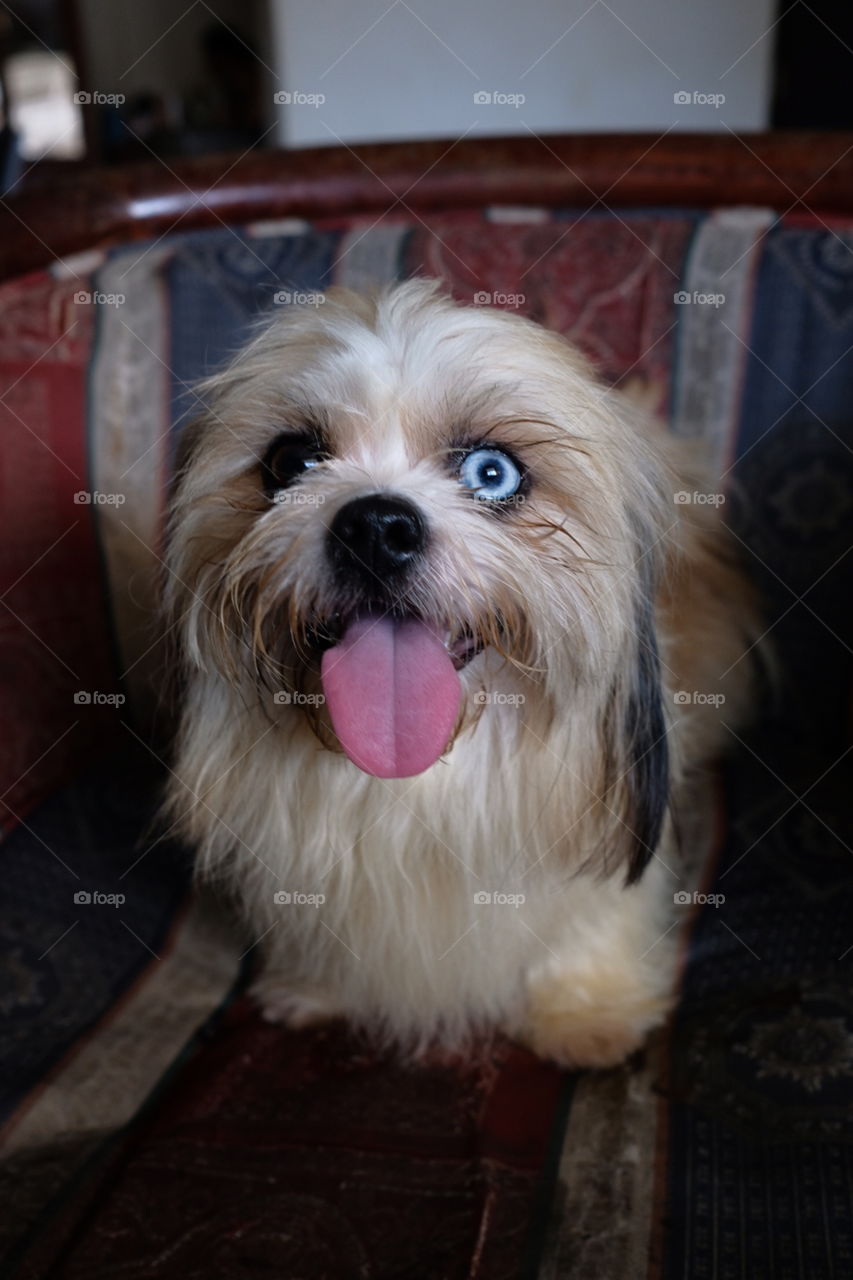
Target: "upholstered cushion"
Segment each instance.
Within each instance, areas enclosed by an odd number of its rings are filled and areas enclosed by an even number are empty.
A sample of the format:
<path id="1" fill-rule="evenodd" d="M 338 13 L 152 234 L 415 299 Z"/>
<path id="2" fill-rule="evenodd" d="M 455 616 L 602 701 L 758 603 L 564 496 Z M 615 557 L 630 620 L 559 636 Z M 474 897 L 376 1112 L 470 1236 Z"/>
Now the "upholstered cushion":
<path id="1" fill-rule="evenodd" d="M 480 1278 L 527 1254 L 545 1275 L 645 1275 L 650 1252 L 657 1275 L 777 1275 L 796 1250 L 805 1275 L 838 1275 L 850 1253 L 850 1120 L 852 1092 L 853 834 L 849 817 L 853 464 L 853 255 L 852 226 L 755 210 L 663 211 L 498 210 L 313 226 L 295 222 L 170 236 L 16 281 L 0 289 L 0 369 L 5 385 L 0 466 L 8 531 L 0 552 L 4 730 L 0 745 L 0 788 L 5 794 L 4 882 L 16 887 L 0 919 L 9 950 L 0 1008 L 6 1050 L 7 1177 L 22 1197 L 19 1224 L 37 1220 L 45 1199 L 132 1114 L 208 1016 L 227 998 L 247 942 L 216 920 L 208 904 L 188 903 L 186 856 L 146 835 L 157 801 L 148 731 L 156 672 L 152 633 L 166 492 L 178 432 L 193 410 L 193 383 L 236 349 L 259 314 L 336 283 L 365 288 L 420 273 L 441 277 L 462 303 L 514 307 L 578 342 L 608 381 L 628 384 L 679 433 L 703 438 L 728 496 L 724 512 L 763 595 L 780 671 L 778 694 L 727 769 L 724 805 L 702 825 L 717 838 L 702 888 L 718 901 L 694 904 L 682 1003 L 671 1027 L 626 1069 L 578 1081 L 566 1125 L 553 1091 L 546 1125 L 563 1148 L 548 1232 L 539 1215 L 550 1167 L 540 1111 L 526 1174 L 506 1217 L 475 1213 L 471 1197 L 491 1195 L 482 1162 L 467 1169 L 465 1231 L 483 1233 Z M 114 1240 L 151 1193 L 153 1167 L 168 1197 L 192 1196 L 179 1109 L 195 1086 L 219 1090 L 229 1054 L 268 1055 L 270 1039 L 243 1005 L 217 1040 L 197 1048 L 191 1077 L 173 1073 L 171 1109 L 121 1146 L 119 1190 L 94 1172 L 75 1199 L 41 1217 L 26 1274 L 39 1275 L 46 1239 L 57 1276 L 87 1275 L 95 1241 Z M 334 1178 L 377 1169 L 358 1119 L 374 1088 L 399 1089 L 385 1068 L 348 1068 L 350 1044 L 319 1039 L 312 1053 L 334 1058 L 298 1088 L 322 1091 L 324 1071 L 355 1071 L 350 1110 L 340 1119 L 344 1156 L 326 1139 L 312 1158 L 312 1215 L 338 1215 Z M 409 1151 L 406 1231 L 420 1230 L 421 1275 L 442 1274 L 442 1242 L 416 1204 L 439 1193 L 442 1179 L 420 1181 L 424 1149 Z M 385 1256 L 370 1223 L 347 1225 L 376 1275 Z M 131 1274 L 183 1275 L 182 1263 L 155 1265 L 133 1236 Z M 196 1155 L 210 1170 L 221 1160 L 215 1123 L 205 1115 Z M 74 902 L 78 891 L 127 894 L 121 908 Z M 244 1123 L 264 1125 L 265 1095 L 248 1088 Z M 352 1242 L 329 1254 L 329 1275 L 351 1274 Z M 282 1217 L 302 1215 L 286 1172 L 280 1199 Z M 501 1048 L 494 1071 L 527 1070 Z M 473 1151 L 489 1127 L 476 1119 L 466 1132 Z M 257 1169 L 259 1152 L 246 1143 L 234 1158 Z M 275 1255 L 279 1275 L 299 1274 L 286 1251 Z M 177 1221 L 155 1245 L 162 1259 L 180 1228 Z M 470 1082 L 459 1075 L 447 1096 L 459 1100 Z M 203 1210 L 218 1215 L 208 1176 Z M 77 1236 L 93 1196 L 95 1218 Z M 429 1112 L 436 1126 L 454 1107 Z"/>

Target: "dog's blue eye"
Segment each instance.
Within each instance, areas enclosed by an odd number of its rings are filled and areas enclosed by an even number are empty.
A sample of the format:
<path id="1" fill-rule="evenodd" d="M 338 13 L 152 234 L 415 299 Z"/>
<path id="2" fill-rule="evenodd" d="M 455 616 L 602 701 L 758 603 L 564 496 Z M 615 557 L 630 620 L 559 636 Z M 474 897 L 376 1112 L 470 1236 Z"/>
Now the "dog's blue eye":
<path id="1" fill-rule="evenodd" d="M 479 498 L 490 501 L 504 500 L 516 494 L 521 486 L 523 478 L 522 472 L 510 456 L 499 449 L 488 447 L 480 447 L 469 452 L 462 460 L 459 470 L 459 481 Z"/>

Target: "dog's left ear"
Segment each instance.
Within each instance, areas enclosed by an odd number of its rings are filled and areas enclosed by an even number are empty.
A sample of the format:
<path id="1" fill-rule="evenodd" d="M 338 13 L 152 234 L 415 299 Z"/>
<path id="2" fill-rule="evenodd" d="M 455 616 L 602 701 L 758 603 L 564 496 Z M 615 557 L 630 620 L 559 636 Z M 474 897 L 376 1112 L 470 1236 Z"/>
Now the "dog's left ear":
<path id="1" fill-rule="evenodd" d="M 621 755 L 622 785 L 622 821 L 630 834 L 631 849 L 628 859 L 626 883 L 630 885 L 638 881 L 657 847 L 669 803 L 669 756 L 659 656 L 655 623 L 653 574 L 646 570 L 641 576 L 635 610 L 635 647 L 631 681 L 621 709 L 622 724 L 615 729 L 624 735 Z"/>

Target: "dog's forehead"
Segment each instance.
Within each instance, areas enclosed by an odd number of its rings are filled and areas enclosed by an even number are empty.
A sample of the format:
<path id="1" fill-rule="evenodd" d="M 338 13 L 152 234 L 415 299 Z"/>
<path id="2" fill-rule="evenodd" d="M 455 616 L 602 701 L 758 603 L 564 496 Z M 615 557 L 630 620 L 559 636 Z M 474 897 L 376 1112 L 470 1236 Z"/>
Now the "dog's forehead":
<path id="1" fill-rule="evenodd" d="M 522 364 L 523 335 L 509 346 L 503 328 L 489 324 L 488 319 L 457 312 L 433 317 L 420 317 L 407 323 L 354 328 L 340 337 L 334 353 L 328 351 L 313 377 L 312 398 L 324 398 L 330 442 L 342 453 L 398 449 L 421 454 L 465 432 L 470 423 L 486 424 L 497 414 L 511 407 L 521 385 L 530 379 L 530 363 Z"/>

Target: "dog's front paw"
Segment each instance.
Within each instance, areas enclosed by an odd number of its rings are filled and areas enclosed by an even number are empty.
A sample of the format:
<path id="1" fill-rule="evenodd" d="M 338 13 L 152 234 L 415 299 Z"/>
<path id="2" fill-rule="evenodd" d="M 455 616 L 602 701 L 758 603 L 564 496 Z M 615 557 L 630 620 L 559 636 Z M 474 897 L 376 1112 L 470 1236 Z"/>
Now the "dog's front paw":
<path id="1" fill-rule="evenodd" d="M 538 1055 L 570 1068 L 607 1068 L 617 1066 L 643 1043 L 649 1031 L 664 1022 L 674 1000 L 669 993 L 626 973 L 599 971 L 581 976 L 575 973 L 552 973 L 532 987 L 528 1014 L 517 1035 Z"/>
<path id="2" fill-rule="evenodd" d="M 343 1010 L 332 994 L 324 988 L 305 985 L 295 985 L 284 978 L 272 975 L 262 975 L 250 989 L 250 994 L 259 1005 L 263 1018 L 269 1022 L 283 1025 L 291 1029 L 301 1029 L 328 1021 L 342 1014 Z"/>

